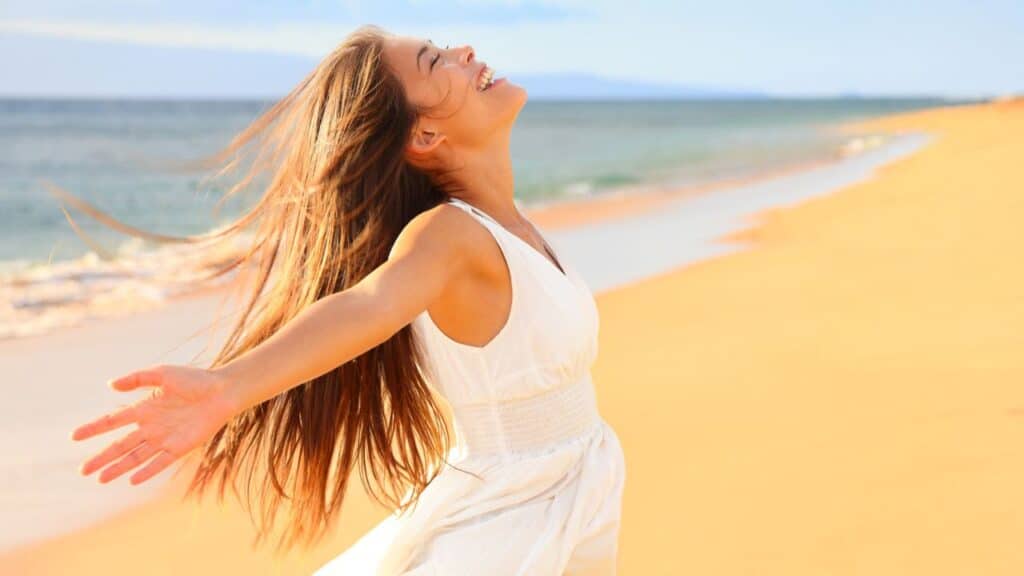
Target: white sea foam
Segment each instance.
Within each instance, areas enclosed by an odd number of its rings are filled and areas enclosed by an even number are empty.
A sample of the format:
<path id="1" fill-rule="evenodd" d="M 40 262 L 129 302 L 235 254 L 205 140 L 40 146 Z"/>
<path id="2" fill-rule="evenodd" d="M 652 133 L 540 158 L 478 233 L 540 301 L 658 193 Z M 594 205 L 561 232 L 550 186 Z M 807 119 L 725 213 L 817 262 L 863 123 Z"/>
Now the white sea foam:
<path id="1" fill-rule="evenodd" d="M 862 153 L 879 147 L 887 142 L 885 135 L 867 135 L 854 137 L 845 142 L 839 149 L 839 156 L 844 157 Z"/>
<path id="2" fill-rule="evenodd" d="M 70 326 L 89 318 L 119 315 L 158 306 L 171 298 L 230 281 L 238 271 L 232 271 L 213 281 L 200 285 L 195 281 L 216 269 L 246 248 L 251 239 L 249 235 L 241 234 L 231 242 L 220 242 L 203 245 L 170 244 L 147 250 L 139 239 L 133 238 L 119 246 L 116 257 L 104 260 L 93 251 L 75 259 L 45 263 L 34 263 L 22 260 L 6 262 L 0 269 L 0 338 L 13 338 L 41 334 L 60 327 Z"/>
<path id="3" fill-rule="evenodd" d="M 131 238 L 118 245 L 115 258 L 105 260 L 94 252 L 70 260 L 42 263 L 23 260 L 0 261 L 0 339 L 42 334 L 58 328 L 75 325 L 86 319 L 124 314 L 160 306 L 171 298 L 185 295 L 198 288 L 193 281 L 197 276 L 208 273 L 244 248 L 251 237 L 242 234 L 232 246 L 215 245 L 216 252 L 194 245 L 172 244 L 149 249 L 141 239 Z M 540 209 L 546 206 L 585 199 L 596 194 L 593 184 L 586 179 L 568 184 L 558 198 L 533 200 L 524 204 L 526 209 Z M 885 136 L 859 135 L 846 140 L 835 152 L 839 158 L 856 156 L 885 144 Z M 647 183 L 620 184 L 600 192 L 601 196 L 621 196 L 646 192 L 659 188 Z M 217 280 L 217 284 L 229 281 L 236 274 L 232 272 Z M 686 185 L 686 179 L 665 186 Z"/>

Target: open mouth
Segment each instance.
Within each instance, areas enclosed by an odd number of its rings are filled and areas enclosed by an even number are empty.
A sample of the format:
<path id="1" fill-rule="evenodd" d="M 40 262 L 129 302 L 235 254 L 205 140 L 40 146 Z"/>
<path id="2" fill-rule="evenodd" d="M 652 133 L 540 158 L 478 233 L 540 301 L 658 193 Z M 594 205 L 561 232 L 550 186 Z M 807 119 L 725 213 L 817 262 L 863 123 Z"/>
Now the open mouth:
<path id="1" fill-rule="evenodd" d="M 476 90 L 482 92 L 489 89 L 502 79 L 495 81 L 494 78 L 494 70 L 485 65 L 477 79 Z"/>

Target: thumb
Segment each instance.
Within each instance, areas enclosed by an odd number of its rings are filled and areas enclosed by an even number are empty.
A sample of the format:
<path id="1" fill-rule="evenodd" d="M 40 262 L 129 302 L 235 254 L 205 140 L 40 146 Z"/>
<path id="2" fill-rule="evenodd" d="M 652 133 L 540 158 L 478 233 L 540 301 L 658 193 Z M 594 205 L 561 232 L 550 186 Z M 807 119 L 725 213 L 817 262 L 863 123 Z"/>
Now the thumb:
<path id="1" fill-rule="evenodd" d="M 137 371 L 121 377 L 114 379 L 108 381 L 108 386 L 115 390 L 122 391 L 128 391 L 147 386 L 159 386 L 160 380 L 155 371 L 150 368 L 145 370 Z"/>

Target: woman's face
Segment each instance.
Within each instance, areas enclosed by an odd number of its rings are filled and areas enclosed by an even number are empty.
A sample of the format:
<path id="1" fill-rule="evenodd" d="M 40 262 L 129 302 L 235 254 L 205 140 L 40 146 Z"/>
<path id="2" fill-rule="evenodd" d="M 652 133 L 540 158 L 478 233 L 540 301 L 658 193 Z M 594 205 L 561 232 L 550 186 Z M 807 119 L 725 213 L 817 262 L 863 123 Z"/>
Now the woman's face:
<path id="1" fill-rule="evenodd" d="M 500 72 L 495 71 L 493 84 L 483 92 L 478 89 L 485 66 L 484 62 L 476 60 L 472 47 L 464 46 L 449 48 L 438 47 L 428 40 L 396 35 L 385 38 L 384 51 L 385 60 L 398 76 L 405 88 L 408 98 L 414 105 L 436 107 L 421 116 L 408 147 L 413 154 L 430 155 L 444 142 L 453 149 L 466 150 L 485 147 L 499 138 L 507 138 L 515 118 L 527 99 L 526 91 L 521 87 L 503 79 Z"/>

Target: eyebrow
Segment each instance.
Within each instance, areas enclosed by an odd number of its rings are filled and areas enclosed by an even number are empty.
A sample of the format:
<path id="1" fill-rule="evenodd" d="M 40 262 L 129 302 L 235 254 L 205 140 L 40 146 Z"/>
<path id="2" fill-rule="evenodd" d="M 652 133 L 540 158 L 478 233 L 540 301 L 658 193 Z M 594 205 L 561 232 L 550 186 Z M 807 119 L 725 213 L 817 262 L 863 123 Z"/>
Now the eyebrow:
<path id="1" fill-rule="evenodd" d="M 423 53 L 427 51 L 429 47 L 428 44 L 425 43 L 419 50 L 417 53 L 416 60 L 417 69 L 422 72 L 420 69 L 420 60 Z M 433 44 L 431 40 L 428 39 L 427 42 L 431 45 Z M 432 72 L 432 67 L 431 70 Z"/>

